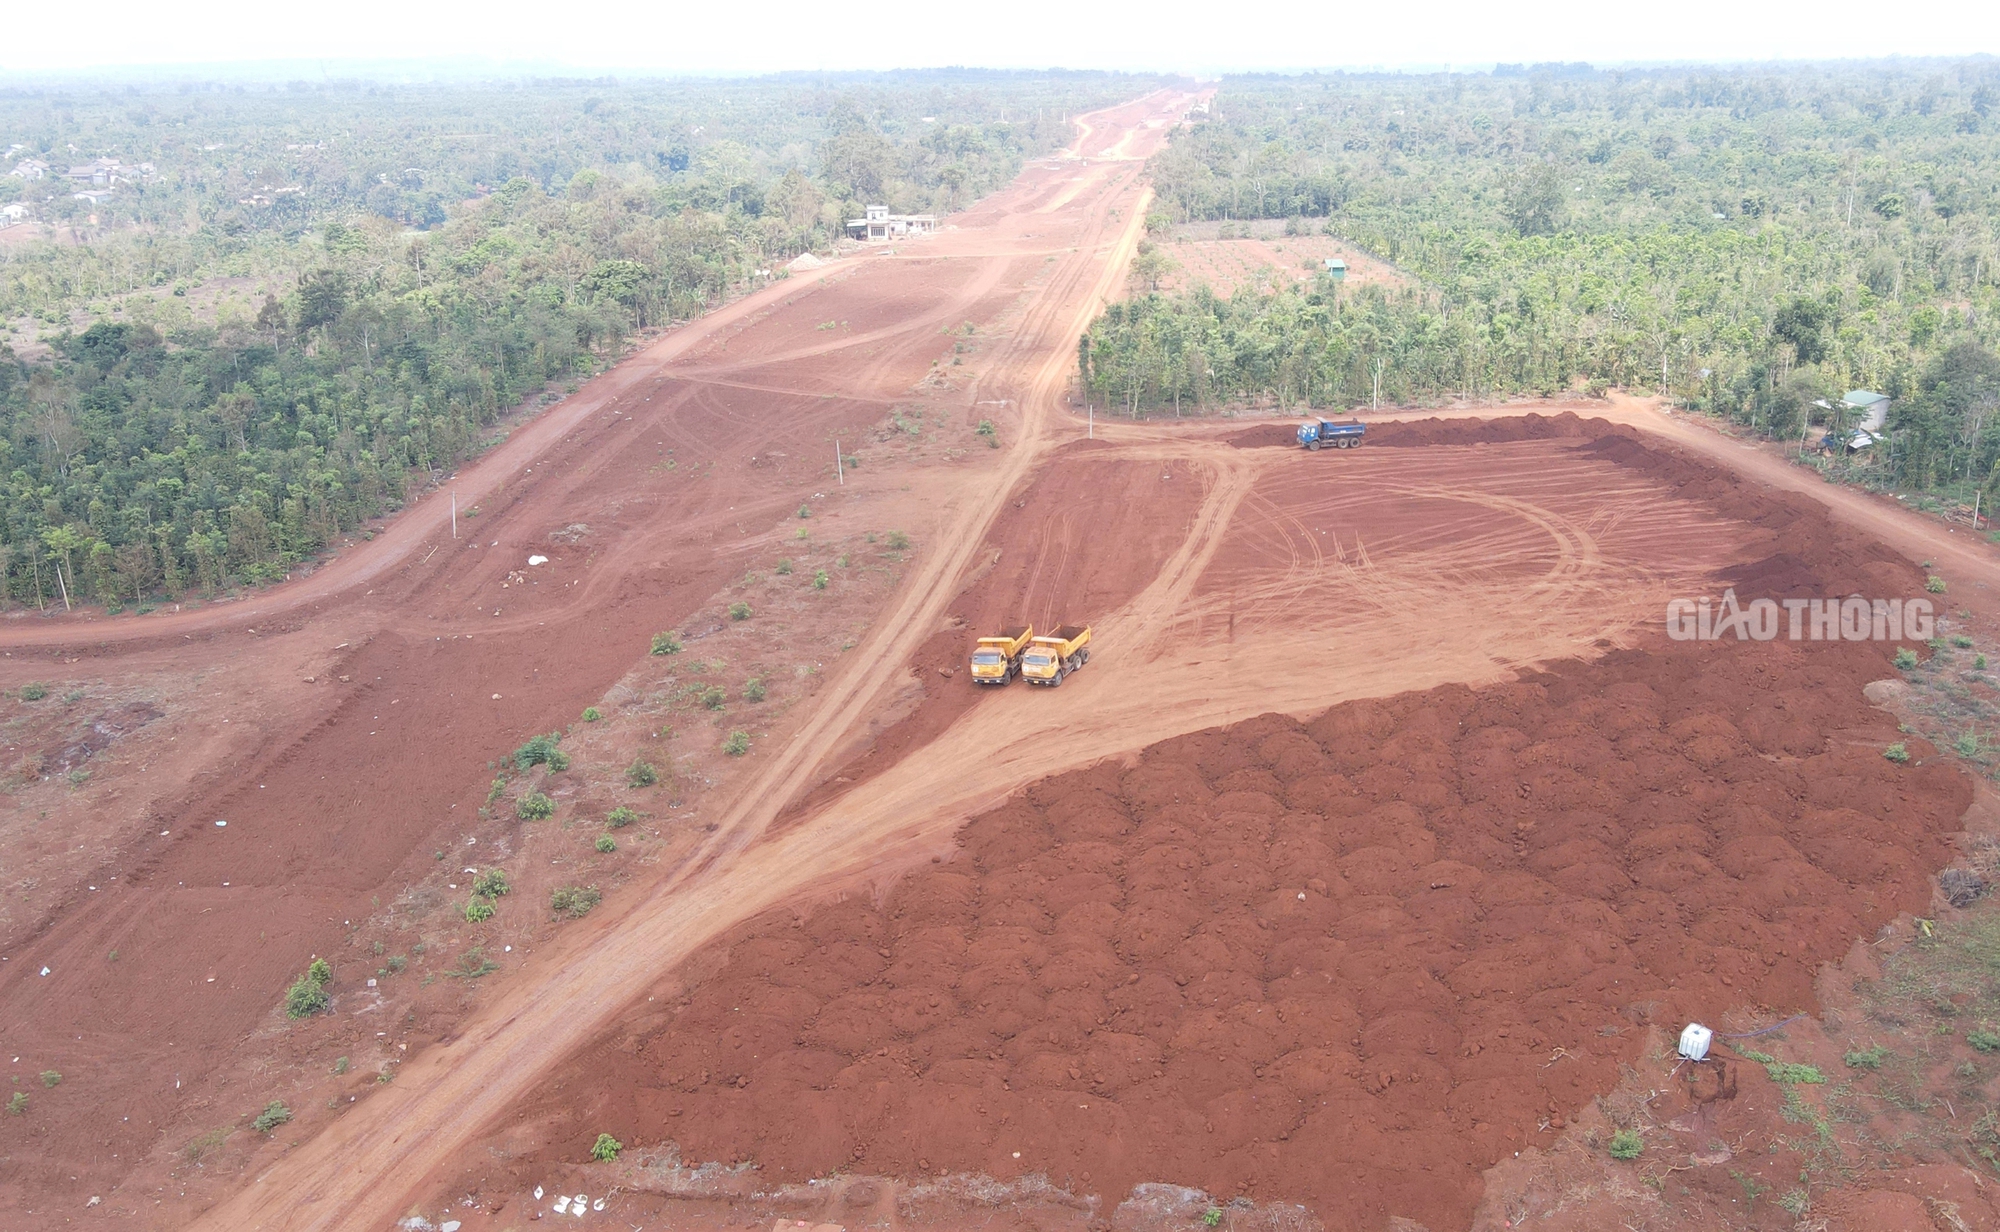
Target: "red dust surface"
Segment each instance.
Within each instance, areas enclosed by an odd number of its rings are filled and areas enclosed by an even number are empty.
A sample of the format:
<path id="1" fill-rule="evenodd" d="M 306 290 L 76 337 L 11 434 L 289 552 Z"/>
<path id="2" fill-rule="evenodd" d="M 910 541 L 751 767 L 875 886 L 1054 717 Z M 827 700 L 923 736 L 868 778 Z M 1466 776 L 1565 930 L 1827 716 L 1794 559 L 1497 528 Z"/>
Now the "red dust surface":
<path id="1" fill-rule="evenodd" d="M 518 1115 L 554 1144 L 504 1165 L 523 1184 L 601 1129 L 628 1143 L 674 1142 L 685 1159 L 756 1162 L 765 1185 L 847 1170 L 889 1175 L 1041 1173 L 1070 1191 L 1116 1198 L 1146 1180 L 1309 1204 L 1331 1228 L 1381 1228 L 1393 1215 L 1438 1228 L 1464 1226 L 1480 1198 L 1483 1170 L 1521 1148 L 1552 1143 L 1570 1117 L 1614 1084 L 1644 1031 L 1748 1003 L 1783 1011 L 1812 1008 L 1814 972 L 1902 911 L 1921 908 L 1972 796 L 1966 778 L 1917 740 L 1907 767 L 1880 756 L 1896 725 L 1861 696 L 1895 646 L 1843 643 L 1677 644 L 1659 640 L 1481 689 L 1452 686 L 1339 706 L 1308 723 L 1277 715 L 1155 743 L 1136 756 L 1047 779 L 966 825 L 953 861 L 912 874 L 882 895 L 759 917 L 689 964 L 695 975 L 568 1064 Z M 1916 592 L 1922 576 L 1882 548 L 1838 534 L 1819 505 L 1750 488 L 1707 466 L 1568 419 L 1437 427 L 1436 438 L 1594 435 L 1580 447 L 1773 532 L 1775 554 L 1718 579 L 1760 596 Z"/>

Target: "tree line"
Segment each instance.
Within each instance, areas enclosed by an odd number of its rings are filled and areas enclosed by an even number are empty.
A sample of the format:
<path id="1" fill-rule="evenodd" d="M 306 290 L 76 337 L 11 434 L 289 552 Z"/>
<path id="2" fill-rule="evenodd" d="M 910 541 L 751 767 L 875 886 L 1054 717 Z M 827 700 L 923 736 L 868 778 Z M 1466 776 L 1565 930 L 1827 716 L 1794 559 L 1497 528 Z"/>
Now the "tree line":
<path id="1" fill-rule="evenodd" d="M 1226 300 L 1198 287 L 1170 296 L 1150 291 L 1157 267 L 1093 326 L 1084 365 L 1094 395 L 1137 411 L 1250 404 L 1344 407 L 1381 399 L 1410 402 L 1626 387 L 1657 391 L 1781 438 L 1837 426 L 1819 404 L 1864 387 L 1895 397 L 1894 439 L 1872 471 L 1888 483 L 1992 483 L 2000 442 L 1985 377 L 1996 335 L 1996 226 L 2000 215 L 2000 68 L 1980 61 L 1596 72 L 1565 65 L 1562 72 L 1228 79 L 1210 109 L 1151 162 L 1153 267 L 1170 257 L 1172 237 L 1202 219 L 1285 219 L 1288 232 L 1336 234 L 1402 269 L 1404 288 L 1347 287 L 1327 280 L 1241 290 Z"/>

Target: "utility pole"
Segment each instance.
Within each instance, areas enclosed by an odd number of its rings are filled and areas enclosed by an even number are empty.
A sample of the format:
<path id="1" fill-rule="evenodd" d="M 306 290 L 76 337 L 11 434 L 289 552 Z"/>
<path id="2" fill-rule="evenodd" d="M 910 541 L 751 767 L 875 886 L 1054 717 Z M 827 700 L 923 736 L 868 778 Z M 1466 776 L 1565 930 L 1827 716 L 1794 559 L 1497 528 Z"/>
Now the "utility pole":
<path id="1" fill-rule="evenodd" d="M 844 487 L 844 469 L 842 463 L 839 440 L 836 440 L 835 447 L 837 478 L 840 485 Z"/>

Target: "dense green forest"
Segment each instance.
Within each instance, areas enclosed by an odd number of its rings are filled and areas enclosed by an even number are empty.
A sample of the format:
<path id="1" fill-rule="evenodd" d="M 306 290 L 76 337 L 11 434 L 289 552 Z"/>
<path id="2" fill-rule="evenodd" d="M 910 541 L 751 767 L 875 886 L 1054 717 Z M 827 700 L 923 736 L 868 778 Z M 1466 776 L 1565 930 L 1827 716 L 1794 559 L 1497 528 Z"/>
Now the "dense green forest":
<path id="1" fill-rule="evenodd" d="M 1567 65 L 1479 74 L 1227 79 L 1210 110 L 1151 161 L 1156 239 L 1199 219 L 1285 219 L 1287 231 L 1338 235 L 1403 269 L 1411 285 L 1394 292 L 1327 282 L 1273 291 L 1146 293 L 1110 307 L 1093 329 L 1084 362 L 1095 394 L 1123 408 L 1367 405 L 1371 398 L 1407 402 L 1621 387 L 1654 390 L 1782 438 L 1799 439 L 1816 402 L 1866 387 L 1894 396 L 1893 439 L 1870 469 L 1884 481 L 1938 488 L 2000 483 L 2000 367 L 1991 356 L 2000 313 L 2000 64 L 1984 59 L 1952 63 L 1887 63 L 1605 72 Z M 1140 258 L 1152 276 L 1168 258 L 1163 243 Z"/>
<path id="2" fill-rule="evenodd" d="M 573 381 L 608 360 L 632 330 L 694 316 L 806 251 L 829 248 L 866 200 L 908 211 L 954 209 L 1011 178 L 1024 160 L 1068 142 L 1067 114 L 1144 93 L 1152 81 L 1102 74 L 951 72 L 664 83 L 557 82 L 485 87 L 331 85 L 0 94 L 0 140 L 52 168 L 45 179 L 8 179 L 36 219 L 0 245 L 0 418 L 0 600 L 16 605 L 141 604 L 276 578 L 364 519 L 389 510 L 477 447 L 496 419 L 551 382 Z M 97 158 L 120 164 L 107 198 L 79 201 L 61 173 Z"/>

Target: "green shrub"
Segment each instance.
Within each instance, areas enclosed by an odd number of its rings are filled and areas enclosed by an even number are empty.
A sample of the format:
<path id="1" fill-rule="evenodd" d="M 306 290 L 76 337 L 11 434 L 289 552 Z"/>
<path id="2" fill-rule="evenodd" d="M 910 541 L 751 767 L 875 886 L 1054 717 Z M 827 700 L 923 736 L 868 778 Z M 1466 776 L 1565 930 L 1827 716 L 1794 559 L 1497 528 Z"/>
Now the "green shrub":
<path id="1" fill-rule="evenodd" d="M 1913 650 L 1908 647 L 1900 647 L 1893 658 L 1893 665 L 1900 670 L 1908 671 L 1916 667 L 1919 661 Z"/>
<path id="2" fill-rule="evenodd" d="M 1935 594 L 1944 594 L 1948 587 L 1942 578 L 1935 576 L 1931 576 L 1926 579 L 1925 588 L 1927 592 Z"/>
<path id="3" fill-rule="evenodd" d="M 1950 640 L 1953 646 L 1963 649 L 1972 647 L 1974 644 L 1972 637 L 1962 635 L 1953 635 Z"/>
<path id="4" fill-rule="evenodd" d="M 330 997 L 326 990 L 331 978 L 330 965 L 323 959 L 314 959 L 304 974 L 287 991 L 284 1008 L 288 1018 L 298 1020 L 327 1011 L 330 1007 Z"/>
<path id="5" fill-rule="evenodd" d="M 747 701 L 755 703 L 766 699 L 767 691 L 764 681 L 760 678 L 751 678 L 742 686 L 742 697 Z"/>
<path id="6" fill-rule="evenodd" d="M 793 563 L 790 558 L 780 559 L 774 571 L 780 575 L 790 575 L 793 571 Z"/>
<path id="7" fill-rule="evenodd" d="M 887 545 L 890 549 L 900 551 L 908 549 L 912 543 L 909 538 L 903 531 L 897 530 L 888 533 L 886 541 Z"/>
<path id="8" fill-rule="evenodd" d="M 997 430 L 990 419 L 981 419 L 976 429 L 977 434 L 991 439 L 997 436 Z"/>
<path id="9" fill-rule="evenodd" d="M 1877 1045 L 1867 1049 L 1847 1052 L 1844 1057 L 1845 1064 L 1852 1069 L 1878 1070 L 1883 1062 L 1890 1055 L 1890 1049 Z"/>
<path id="10" fill-rule="evenodd" d="M 46 1088 L 53 1088 L 59 1085 L 62 1080 L 62 1076 L 58 1071 L 47 1070 L 41 1072 L 39 1076 L 42 1085 Z"/>
<path id="11" fill-rule="evenodd" d="M 547 795 L 540 792 L 533 792 L 519 799 L 516 805 L 517 814 L 521 819 L 530 821 L 545 820 L 553 816 L 555 809 L 555 802 Z"/>
<path id="12" fill-rule="evenodd" d="M 551 906 L 556 915 L 576 918 L 585 915 L 601 901 L 601 894 L 595 887 L 563 887 L 552 890 Z"/>
<path id="13" fill-rule="evenodd" d="M 605 820 L 607 826 L 611 828 L 623 828 L 629 825 L 638 818 L 637 811 L 625 806 L 620 806 L 610 810 Z"/>
<path id="14" fill-rule="evenodd" d="M 617 1159 L 623 1148 L 621 1143 L 608 1133 L 600 1133 L 591 1150 L 591 1157 L 598 1162 L 609 1162 Z"/>
<path id="15" fill-rule="evenodd" d="M 734 757 L 741 756 L 749 751 L 751 742 L 748 733 L 742 730 L 736 730 L 731 732 L 722 745 L 722 750 L 726 755 Z"/>
<path id="16" fill-rule="evenodd" d="M 2000 1033 L 1986 1027 L 1967 1033 L 1966 1041 L 1980 1053 L 1991 1053 L 2000 1050 Z"/>
<path id="17" fill-rule="evenodd" d="M 491 919 L 495 913 L 494 905 L 486 899 L 474 896 L 467 903 L 463 909 L 464 918 L 470 923 L 482 923 Z"/>
<path id="18" fill-rule="evenodd" d="M 1608 1152 L 1615 1159 L 1628 1161 L 1638 1158 L 1643 1152 L 1643 1140 L 1637 1131 L 1629 1129 L 1615 1131 L 1609 1142 Z"/>
<path id="19" fill-rule="evenodd" d="M 1221 1208 L 1211 1206 L 1204 1211 L 1201 1220 L 1205 1227 L 1213 1228 L 1219 1226 L 1222 1220 L 1223 1214 Z"/>
<path id="20" fill-rule="evenodd" d="M 511 887 L 503 870 L 492 869 L 478 875 L 473 884 L 473 893 L 488 898 L 496 898 L 509 894 Z"/>
<path id="21" fill-rule="evenodd" d="M 1774 1061 L 1766 1063 L 1767 1072 L 1774 1082 L 1787 1085 L 1806 1084 L 1823 1084 L 1826 1080 L 1821 1071 L 1814 1066 L 1789 1062 Z"/>
<path id="22" fill-rule="evenodd" d="M 654 785 L 658 780 L 658 772 L 652 764 L 640 759 L 633 762 L 626 770 L 625 777 L 628 786 L 634 788 L 642 788 Z"/>
<path id="23" fill-rule="evenodd" d="M 748 619 L 752 614 L 752 610 L 746 602 L 740 600 L 731 604 L 728 609 L 728 617 L 734 621 L 740 621 Z"/>
<path id="24" fill-rule="evenodd" d="M 1975 669 L 1982 671 L 1986 670 L 1988 666 L 1988 662 L 1987 657 L 1983 652 L 1975 656 L 1974 665 Z"/>
<path id="25" fill-rule="evenodd" d="M 811 512 L 808 506 L 802 504 L 799 508 L 797 516 L 801 519 L 806 519 L 811 517 Z"/>
<path id="26" fill-rule="evenodd" d="M 723 709 L 726 703 L 726 691 L 718 685 L 705 689 L 700 695 L 700 701 L 708 709 L 715 711 Z"/>
<path id="27" fill-rule="evenodd" d="M 1963 734 L 1954 741 L 1954 749 L 1960 756 L 1969 758 L 1977 756 L 1979 750 L 1979 741 L 1976 733 L 1968 732 Z"/>
<path id="28" fill-rule="evenodd" d="M 1887 747 L 1882 753 L 1885 758 L 1899 764 L 1909 762 L 1909 755 L 1905 742 L 1898 742 Z"/>
<path id="29" fill-rule="evenodd" d="M 252 1122 L 253 1129 L 268 1134 L 276 1128 L 293 1120 L 293 1112 L 281 1101 L 272 1101 Z"/>
<path id="30" fill-rule="evenodd" d="M 661 632 L 655 634 L 651 642 L 650 655 L 671 655 L 681 653 L 683 645 L 677 633 L 673 632 Z"/>
<path id="31" fill-rule="evenodd" d="M 594 707 L 586 707 L 581 714 L 582 721 L 589 723 L 599 722 L 602 717 L 601 713 L 598 708 Z"/>
<path id="32" fill-rule="evenodd" d="M 829 574 L 825 569 L 817 570 L 812 583 L 813 588 L 817 590 L 824 590 L 829 584 Z"/>
<path id="33" fill-rule="evenodd" d="M 6 1104 L 6 1110 L 9 1114 L 17 1116 L 24 1114 L 29 1105 L 29 1096 L 24 1092 L 16 1091 Z"/>
<path id="34" fill-rule="evenodd" d="M 37 701 L 47 697 L 49 690 L 45 684 L 38 682 L 30 682 L 23 685 L 19 691 L 19 696 L 22 701 Z"/>
<path id="35" fill-rule="evenodd" d="M 616 851 L 617 847 L 615 839 L 609 833 L 599 835 L 595 841 L 594 846 L 596 851 L 603 854 L 608 854 Z"/>
<path id="36" fill-rule="evenodd" d="M 560 733 L 533 736 L 514 752 L 511 759 L 518 771 L 526 771 L 536 765 L 546 764 L 556 771 L 565 768 L 569 762 L 559 751 L 557 747 L 562 737 Z"/>

